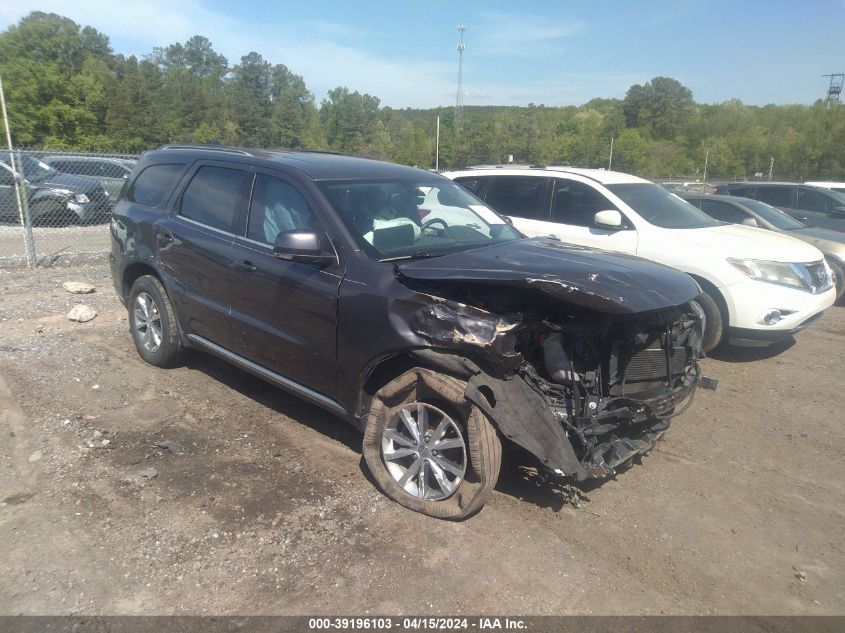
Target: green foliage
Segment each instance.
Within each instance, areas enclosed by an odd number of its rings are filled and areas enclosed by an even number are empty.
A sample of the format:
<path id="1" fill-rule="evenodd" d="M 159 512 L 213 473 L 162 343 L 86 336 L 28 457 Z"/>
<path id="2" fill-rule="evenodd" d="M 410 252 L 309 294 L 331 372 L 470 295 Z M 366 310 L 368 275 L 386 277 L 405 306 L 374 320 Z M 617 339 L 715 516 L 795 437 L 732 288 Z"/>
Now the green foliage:
<path id="1" fill-rule="evenodd" d="M 259 52 L 249 52 L 233 65 L 202 35 L 154 50 L 145 60 L 114 54 L 105 35 L 55 14 L 33 12 L 0 35 L 0 70 L 6 94 L 14 143 L 60 149 L 142 151 L 167 142 L 210 142 L 268 148 L 322 149 L 386 159 L 427 168 L 435 167 L 436 119 L 441 118 L 439 153 L 441 170 L 473 164 L 506 162 L 510 154 L 516 162 L 607 167 L 613 137 L 613 168 L 650 177 L 702 177 L 706 155 L 708 179 L 740 178 L 767 171 L 773 158 L 775 177 L 845 180 L 845 107 L 785 105 L 749 106 L 736 99 L 719 104 L 696 104 L 690 91 L 675 79 L 660 77 L 630 87 L 624 99 L 593 99 L 582 106 L 466 107 L 460 131 L 455 130 L 453 107 L 398 110 L 381 106 L 378 98 L 339 85 L 318 105 L 302 78 L 282 64 L 271 65 Z"/>

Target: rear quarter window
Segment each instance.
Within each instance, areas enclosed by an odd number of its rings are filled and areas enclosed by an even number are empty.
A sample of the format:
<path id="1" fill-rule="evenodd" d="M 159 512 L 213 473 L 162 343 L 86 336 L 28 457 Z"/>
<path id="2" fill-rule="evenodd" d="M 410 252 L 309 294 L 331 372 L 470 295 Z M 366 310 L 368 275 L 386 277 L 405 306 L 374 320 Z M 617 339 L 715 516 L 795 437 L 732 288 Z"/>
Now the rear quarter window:
<path id="1" fill-rule="evenodd" d="M 149 166 L 140 173 L 128 189 L 126 197 L 128 201 L 141 205 L 151 207 L 158 206 L 170 192 L 185 168 L 186 164 L 158 164 Z"/>

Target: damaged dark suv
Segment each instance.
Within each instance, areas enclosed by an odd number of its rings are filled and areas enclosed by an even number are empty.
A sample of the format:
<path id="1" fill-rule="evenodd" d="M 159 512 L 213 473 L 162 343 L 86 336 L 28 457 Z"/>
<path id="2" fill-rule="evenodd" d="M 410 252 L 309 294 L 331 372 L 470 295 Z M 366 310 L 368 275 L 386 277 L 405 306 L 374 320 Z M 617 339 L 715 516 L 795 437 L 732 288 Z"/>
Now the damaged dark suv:
<path id="1" fill-rule="evenodd" d="M 322 153 L 278 152 L 202 146 L 169 146 L 146 154 L 134 169 L 113 212 L 111 264 L 116 290 L 128 309 L 130 329 L 139 354 L 154 366 L 173 366 L 187 347 L 207 351 L 339 415 L 363 431 L 363 457 L 382 491 L 402 505 L 436 517 L 461 519 L 479 510 L 492 492 L 499 473 L 503 443 L 527 449 L 545 475 L 580 479 L 612 477 L 616 469 L 650 449 L 680 411 L 688 405 L 700 381 L 702 312 L 694 300 L 701 290 L 688 275 L 638 258 L 566 245 L 552 239 L 526 239 L 505 220 L 452 181 L 426 171 L 376 161 Z"/>

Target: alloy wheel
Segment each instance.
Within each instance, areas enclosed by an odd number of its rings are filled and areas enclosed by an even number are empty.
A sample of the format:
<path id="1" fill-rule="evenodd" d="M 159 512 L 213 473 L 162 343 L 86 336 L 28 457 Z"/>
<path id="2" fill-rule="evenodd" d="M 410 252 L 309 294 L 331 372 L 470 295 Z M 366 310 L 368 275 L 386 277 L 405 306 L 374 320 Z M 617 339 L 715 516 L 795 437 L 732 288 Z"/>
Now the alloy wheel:
<path id="1" fill-rule="evenodd" d="M 161 316 L 157 304 L 150 294 L 141 291 L 136 297 L 133 308 L 134 312 L 134 327 L 141 343 L 148 352 L 156 352 L 160 347 L 162 340 L 162 327 Z"/>
<path id="2" fill-rule="evenodd" d="M 386 468 L 393 478 L 405 492 L 421 500 L 436 501 L 446 499 L 455 492 L 463 480 L 467 465 L 466 444 L 460 428 L 450 416 L 438 408 L 426 403 L 414 402 L 400 406 L 386 426 L 382 436 L 381 451 Z"/>

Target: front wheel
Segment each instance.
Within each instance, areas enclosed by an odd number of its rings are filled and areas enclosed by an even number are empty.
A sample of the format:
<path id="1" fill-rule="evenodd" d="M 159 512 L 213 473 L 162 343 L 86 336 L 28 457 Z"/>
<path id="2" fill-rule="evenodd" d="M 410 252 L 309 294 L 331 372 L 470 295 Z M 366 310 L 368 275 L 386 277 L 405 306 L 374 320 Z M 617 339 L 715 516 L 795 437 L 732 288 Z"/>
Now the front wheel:
<path id="1" fill-rule="evenodd" d="M 407 508 L 433 517 L 454 520 L 465 519 L 480 510 L 492 493 L 500 471 L 502 447 L 495 428 L 480 410 L 464 398 L 465 382 L 429 370 L 419 368 L 408 371 L 389 383 L 375 394 L 369 414 L 363 442 L 363 456 L 380 489 L 389 497 Z"/>
<path id="2" fill-rule="evenodd" d="M 845 271 L 843 271 L 843 267 L 837 263 L 828 259 L 827 262 L 835 278 L 836 296 L 836 300 L 838 303 L 845 292 Z"/>
<path id="3" fill-rule="evenodd" d="M 707 292 L 704 292 L 695 299 L 705 314 L 705 329 L 703 334 L 702 349 L 706 354 L 716 348 L 722 341 L 724 334 L 724 322 L 722 314 L 717 303 Z"/>

